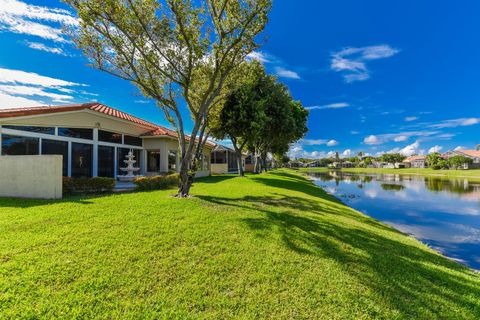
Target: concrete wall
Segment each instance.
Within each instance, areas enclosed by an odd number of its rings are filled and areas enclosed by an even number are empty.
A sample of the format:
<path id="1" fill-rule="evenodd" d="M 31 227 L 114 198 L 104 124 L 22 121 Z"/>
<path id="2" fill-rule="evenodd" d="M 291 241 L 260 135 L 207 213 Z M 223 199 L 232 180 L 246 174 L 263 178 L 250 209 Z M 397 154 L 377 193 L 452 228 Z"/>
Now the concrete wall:
<path id="1" fill-rule="evenodd" d="M 211 166 L 211 170 L 212 174 L 224 174 L 228 173 L 228 165 L 227 163 L 223 164 L 213 164 L 212 162 Z"/>
<path id="2" fill-rule="evenodd" d="M 40 198 L 41 199 L 58 199 L 62 198 L 62 155 L 37 155 L 33 156 L 0 156 L 0 197 Z"/>

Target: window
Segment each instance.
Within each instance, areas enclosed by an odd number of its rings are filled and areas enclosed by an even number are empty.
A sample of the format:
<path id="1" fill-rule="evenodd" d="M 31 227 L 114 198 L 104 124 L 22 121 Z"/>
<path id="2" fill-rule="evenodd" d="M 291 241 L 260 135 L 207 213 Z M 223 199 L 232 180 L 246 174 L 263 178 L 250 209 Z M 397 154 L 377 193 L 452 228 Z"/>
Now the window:
<path id="1" fill-rule="evenodd" d="M 147 171 L 150 172 L 160 172 L 160 152 L 158 151 L 147 151 Z"/>
<path id="2" fill-rule="evenodd" d="M 23 137 L 4 134 L 2 136 L 2 155 L 39 155 L 39 138 Z"/>
<path id="3" fill-rule="evenodd" d="M 253 162 L 252 155 L 248 155 L 245 159 L 245 164 L 253 164 Z"/>
<path id="4" fill-rule="evenodd" d="M 170 150 L 168 154 L 168 171 L 176 171 L 177 169 L 177 152 L 172 150 Z"/>
<path id="5" fill-rule="evenodd" d="M 63 176 L 68 176 L 68 142 L 45 139 L 42 139 L 42 154 L 47 155 L 62 155 L 63 157 L 63 168 L 62 172 Z"/>
<path id="6" fill-rule="evenodd" d="M 102 130 L 98 130 L 98 139 L 101 141 L 120 144 L 122 143 L 122 134 L 111 132 L 106 131 Z"/>
<path id="7" fill-rule="evenodd" d="M 227 155 L 226 157 L 227 152 L 225 151 L 214 151 L 213 154 L 211 161 L 211 163 L 216 164 L 223 164 L 227 163 Z"/>
<path id="8" fill-rule="evenodd" d="M 139 146 L 141 147 L 143 145 L 142 140 L 142 139 L 137 137 L 126 135 L 124 135 L 124 144 L 128 145 Z"/>
<path id="9" fill-rule="evenodd" d="M 22 131 L 33 132 L 37 133 L 54 135 L 55 133 L 55 128 L 53 127 L 44 127 L 26 126 L 6 125 L 1 126 L 6 129 L 10 129 Z"/>
<path id="10" fill-rule="evenodd" d="M 130 151 L 131 149 L 134 156 L 134 160 L 137 161 L 133 166 L 136 167 L 140 167 L 140 154 L 141 154 L 140 150 L 134 149 L 122 148 L 118 148 L 117 155 L 117 174 L 119 175 L 123 175 L 126 173 L 119 169 L 124 168 L 128 165 L 123 161 L 128 159 L 126 157 Z"/>
<path id="11" fill-rule="evenodd" d="M 93 146 L 89 144 L 77 143 L 72 143 L 72 147 L 71 172 L 72 177 L 92 177 L 92 164 L 93 150 Z"/>
<path id="12" fill-rule="evenodd" d="M 98 146 L 98 176 L 101 177 L 114 177 L 114 151 L 115 151 L 114 147 L 104 146 Z"/>
<path id="13" fill-rule="evenodd" d="M 85 139 L 92 140 L 93 138 L 93 129 L 77 128 L 58 128 L 58 135 L 61 136 L 68 137 Z"/>

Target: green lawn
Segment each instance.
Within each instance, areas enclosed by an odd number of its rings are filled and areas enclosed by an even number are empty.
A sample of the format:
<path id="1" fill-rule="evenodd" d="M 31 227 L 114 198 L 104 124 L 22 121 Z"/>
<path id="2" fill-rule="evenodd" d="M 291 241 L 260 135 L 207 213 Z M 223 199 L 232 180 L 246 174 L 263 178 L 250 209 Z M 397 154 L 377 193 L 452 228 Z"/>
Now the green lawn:
<path id="1" fill-rule="evenodd" d="M 344 168 L 340 170 L 345 172 L 362 173 L 372 173 L 401 174 L 433 176 L 439 176 L 455 178 L 467 178 L 473 181 L 480 181 L 480 170 L 477 169 L 473 170 L 435 170 L 428 168 L 421 169 L 421 168 L 390 169 L 377 168 Z M 298 171 L 305 172 L 321 172 L 330 171 L 333 169 L 323 168 L 302 168 Z"/>
<path id="2" fill-rule="evenodd" d="M 171 198 L 173 190 L 70 199 L 55 202 L 0 199 L 0 318 L 63 318 L 144 319 L 148 318 L 337 319 L 480 319 L 480 276 L 460 265 L 441 256 L 423 244 L 345 206 L 299 175 L 286 170 L 243 178 L 220 176 L 206 178 L 196 182 L 192 191 L 195 197 L 188 199 Z"/>

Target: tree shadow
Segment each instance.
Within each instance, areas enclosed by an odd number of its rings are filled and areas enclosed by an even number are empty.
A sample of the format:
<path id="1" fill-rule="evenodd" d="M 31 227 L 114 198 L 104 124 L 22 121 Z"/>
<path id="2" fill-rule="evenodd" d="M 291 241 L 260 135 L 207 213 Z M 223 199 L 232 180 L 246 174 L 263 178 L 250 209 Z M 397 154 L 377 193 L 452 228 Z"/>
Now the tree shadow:
<path id="1" fill-rule="evenodd" d="M 195 178 L 194 183 L 196 182 L 209 183 L 217 183 L 231 179 L 238 177 L 238 175 L 232 174 L 225 174 L 221 175 L 213 175 L 206 177 Z"/>
<path id="2" fill-rule="evenodd" d="M 280 235 L 281 243 L 288 249 L 302 255 L 307 255 L 323 259 L 332 259 L 342 265 L 342 269 L 361 283 L 372 290 L 405 318 L 413 319 L 422 318 L 480 318 L 480 278 L 472 283 L 472 273 L 469 269 L 403 237 L 398 231 L 341 205 L 338 200 L 321 203 L 298 197 L 285 196 L 275 193 L 268 196 L 247 196 L 240 198 L 225 198 L 209 196 L 197 196 L 205 201 L 240 208 L 248 212 L 257 213 L 256 217 L 246 217 L 241 220 L 260 238 Z M 257 179 L 269 185 L 284 185 L 291 190 L 300 191 L 310 194 L 323 194 L 315 187 L 316 191 L 308 189 L 306 181 L 301 179 L 302 187 L 296 187 L 289 182 L 278 184 L 267 178 Z M 341 215 L 338 220 L 330 215 Z"/>
<path id="3" fill-rule="evenodd" d="M 90 199 L 106 196 L 104 195 L 96 195 L 94 196 L 69 196 L 62 199 L 38 199 L 16 198 L 0 198 L 0 208 L 4 207 L 21 208 L 27 208 L 39 206 L 44 206 L 53 204 L 66 203 L 73 203 L 87 205 L 94 203 Z"/>

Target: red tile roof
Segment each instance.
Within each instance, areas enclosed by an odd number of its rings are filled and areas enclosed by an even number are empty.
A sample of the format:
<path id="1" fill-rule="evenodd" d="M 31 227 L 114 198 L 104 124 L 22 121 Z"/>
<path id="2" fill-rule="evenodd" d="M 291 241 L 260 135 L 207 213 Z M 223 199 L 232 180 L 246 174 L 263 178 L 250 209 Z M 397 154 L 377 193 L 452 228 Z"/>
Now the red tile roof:
<path id="1" fill-rule="evenodd" d="M 4 109 L 0 109 L 0 118 L 20 117 L 25 116 L 47 114 L 83 110 L 89 110 L 101 113 L 110 116 L 131 122 L 150 128 L 151 130 L 141 136 L 164 136 L 177 137 L 177 133 L 173 130 L 160 126 L 129 114 L 96 102 L 92 102 L 90 103 L 55 106 L 44 106 L 24 108 Z M 207 146 L 214 147 L 214 144 L 207 141 Z M 189 139 L 188 135 L 186 139 Z"/>
<path id="2" fill-rule="evenodd" d="M 412 156 L 408 157 L 405 161 L 409 162 L 413 161 L 426 160 L 426 157 L 424 156 Z"/>
<path id="3" fill-rule="evenodd" d="M 480 157 L 480 150 L 458 150 L 459 153 L 462 153 L 470 157 Z"/>

